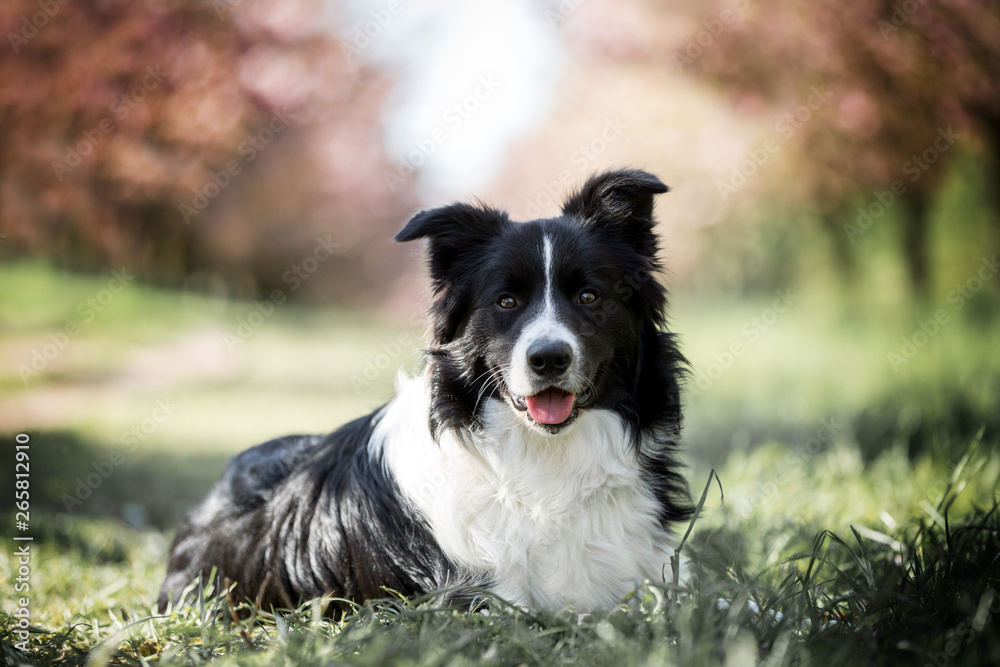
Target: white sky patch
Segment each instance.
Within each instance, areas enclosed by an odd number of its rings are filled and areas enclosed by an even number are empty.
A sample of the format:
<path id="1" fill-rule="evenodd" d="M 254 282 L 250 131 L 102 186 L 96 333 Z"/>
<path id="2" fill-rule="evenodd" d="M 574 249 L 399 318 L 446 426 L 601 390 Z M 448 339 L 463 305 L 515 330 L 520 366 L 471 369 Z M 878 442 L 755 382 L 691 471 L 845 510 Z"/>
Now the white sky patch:
<path id="1" fill-rule="evenodd" d="M 382 69 L 397 82 L 383 117 L 386 152 L 403 178 L 415 178 L 420 195 L 429 202 L 468 197 L 485 188 L 496 177 L 511 143 L 541 122 L 562 70 L 563 54 L 557 29 L 548 24 L 545 5 L 528 0 L 484 0 L 473 2 L 454 0 L 346 0 L 341 8 L 340 35 L 347 46 L 359 49 L 353 56 Z"/>

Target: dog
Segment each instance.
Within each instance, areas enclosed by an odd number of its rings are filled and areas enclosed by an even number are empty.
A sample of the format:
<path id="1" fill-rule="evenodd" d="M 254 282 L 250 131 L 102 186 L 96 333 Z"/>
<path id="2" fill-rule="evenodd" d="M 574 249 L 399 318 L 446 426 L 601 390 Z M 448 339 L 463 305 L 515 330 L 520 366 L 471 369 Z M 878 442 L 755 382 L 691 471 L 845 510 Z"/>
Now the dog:
<path id="1" fill-rule="evenodd" d="M 674 335 L 663 330 L 667 292 L 655 277 L 660 270 L 653 215 L 654 196 L 669 190 L 657 177 L 639 170 L 618 170 L 595 175 L 565 201 L 559 217 L 515 223 L 500 209 L 460 203 L 417 213 L 394 238 L 402 242 L 427 239 L 433 294 L 429 343 L 420 375 L 398 379 L 396 397 L 379 409 L 327 435 L 290 436 L 264 443 L 235 456 L 210 494 L 180 528 L 172 545 L 159 608 L 178 602 L 193 581 L 235 582 L 237 596 L 264 606 L 287 607 L 321 595 L 358 602 L 387 596 L 387 590 L 410 596 L 441 590 L 484 590 L 523 609 L 609 609 L 645 580 L 662 581 L 677 543 L 670 526 L 692 515 L 689 490 L 676 456 L 682 421 L 680 391 L 687 367 Z"/>

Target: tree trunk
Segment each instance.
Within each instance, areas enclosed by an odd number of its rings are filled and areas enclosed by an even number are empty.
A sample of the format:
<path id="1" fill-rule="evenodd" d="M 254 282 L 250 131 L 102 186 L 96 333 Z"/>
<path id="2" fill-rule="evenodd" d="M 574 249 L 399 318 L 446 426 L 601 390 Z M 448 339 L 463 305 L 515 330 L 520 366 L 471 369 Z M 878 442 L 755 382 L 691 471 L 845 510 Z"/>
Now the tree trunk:
<path id="1" fill-rule="evenodd" d="M 911 290 L 917 301 L 924 302 L 929 297 L 930 287 L 930 271 L 928 245 L 929 225 L 927 195 L 919 191 L 915 191 L 900 200 L 900 204 L 903 208 L 902 250 Z"/>
<path id="2" fill-rule="evenodd" d="M 985 136 L 987 152 L 987 187 L 992 197 L 991 201 L 994 238 L 995 247 L 1000 247 L 1000 113 L 993 113 L 993 107 L 982 107 L 974 110 L 981 129 Z"/>
<path id="3" fill-rule="evenodd" d="M 847 206 L 840 205 L 824 216 L 823 227 L 829 237 L 831 244 L 835 268 L 843 285 L 852 287 L 857 274 L 855 250 L 845 230 L 848 225 L 854 223 L 853 214 Z"/>
<path id="4" fill-rule="evenodd" d="M 990 176 L 993 186 L 989 188 L 993 196 L 993 216 L 995 241 L 1000 247 L 1000 117 L 991 116 L 987 122 L 989 151 L 991 159 L 990 170 Z"/>

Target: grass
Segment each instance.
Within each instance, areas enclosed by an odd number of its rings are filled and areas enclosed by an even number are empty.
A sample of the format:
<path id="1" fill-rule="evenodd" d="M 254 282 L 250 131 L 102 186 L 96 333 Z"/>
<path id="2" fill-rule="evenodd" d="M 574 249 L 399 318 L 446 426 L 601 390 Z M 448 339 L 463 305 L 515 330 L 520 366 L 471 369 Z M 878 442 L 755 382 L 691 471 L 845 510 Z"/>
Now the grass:
<path id="1" fill-rule="evenodd" d="M 31 653 L 14 650 L 13 619 L 0 614 L 0 638 L 9 665 L 26 660 L 43 664 L 334 664 L 369 665 L 558 664 L 796 665 L 801 664 L 925 664 L 941 658 L 949 665 L 994 665 L 1000 657 L 1000 565 L 1000 511 L 978 503 L 997 489 L 996 453 L 970 446 L 935 501 L 926 488 L 910 487 L 906 498 L 916 513 L 835 532 L 819 529 L 820 520 L 793 512 L 780 515 L 761 505 L 746 513 L 727 505 L 719 509 L 716 487 L 708 487 L 702 514 L 685 549 L 693 572 L 683 586 L 650 585 L 616 609 L 592 615 L 528 613 L 485 595 L 484 612 L 470 613 L 443 607 L 435 596 L 412 601 L 391 597 L 359 606 L 354 614 L 338 620 L 324 617 L 325 601 L 317 600 L 291 612 L 260 611 L 247 618 L 244 607 L 226 595 L 208 596 L 195 605 L 158 616 L 150 606 L 158 583 L 163 545 L 158 532 L 136 532 L 110 522 L 43 520 L 48 527 L 34 561 L 45 573 L 32 601 L 51 621 L 32 626 Z M 803 476 L 809 484 L 832 484 L 826 474 L 840 454 L 831 450 L 804 467 Z M 854 476 L 853 487 L 869 486 L 899 461 L 890 461 Z M 6 564 L 2 575 L 11 580 L 11 564 Z"/>
<path id="2" fill-rule="evenodd" d="M 249 611 L 223 593 L 161 616 L 153 609 L 172 528 L 212 483 L 229 455 L 275 434 L 327 430 L 389 398 L 395 369 L 416 367 L 418 331 L 382 317 L 341 309 L 282 306 L 232 351 L 223 342 L 254 305 L 129 285 L 36 376 L 22 382 L 16 367 L 78 316 L 78 305 L 101 291 L 108 279 L 68 276 L 33 263 L 0 265 L 0 282 L 19 286 L 0 293 L 0 350 L 12 363 L 0 369 L 0 433 L 30 432 L 32 442 L 31 650 L 16 649 L 14 594 L 0 596 L 0 654 L 6 664 L 337 664 L 460 665 L 464 664 L 971 665 L 1000 663 L 1000 523 L 996 506 L 1000 477 L 997 396 L 1000 361 L 991 320 L 957 316 L 897 374 L 885 359 L 926 313 L 883 309 L 842 314 L 809 292 L 754 341 L 743 332 L 774 300 L 677 299 L 672 318 L 695 369 L 695 386 L 688 396 L 687 437 L 692 488 L 707 487 L 703 508 L 683 549 L 692 575 L 683 585 L 649 585 L 614 609 L 592 615 L 528 613 L 491 598 L 477 614 L 442 607 L 437 597 L 403 601 L 389 592 L 343 619 L 326 618 L 321 600 L 287 612 Z M 126 460 L 76 504 L 65 505 L 83 479 L 117 450 Z M 700 390 L 696 380 L 736 341 L 746 349 Z M 0 552 L 0 581 L 11 587 L 18 565 L 10 547 Z M 12 465 L 0 460 L 0 495 L 11 498 Z M 154 420 L 157 402 L 168 398 L 178 406 L 168 419 Z M 0 519 L 3 535 L 14 533 L 7 511 Z M 124 437 L 138 427 L 140 437 L 133 448 Z M 705 484 L 714 468 L 721 483 Z"/>

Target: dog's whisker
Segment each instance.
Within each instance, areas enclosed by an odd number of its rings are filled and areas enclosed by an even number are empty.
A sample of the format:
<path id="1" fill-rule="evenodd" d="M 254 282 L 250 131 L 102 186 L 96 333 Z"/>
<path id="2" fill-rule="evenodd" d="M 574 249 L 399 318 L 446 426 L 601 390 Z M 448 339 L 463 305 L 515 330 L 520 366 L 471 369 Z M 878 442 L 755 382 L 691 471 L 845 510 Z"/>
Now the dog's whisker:
<path id="1" fill-rule="evenodd" d="M 489 382 L 484 383 L 482 387 L 479 392 L 476 402 L 473 409 L 473 414 L 478 414 L 479 405 L 483 397 L 484 393 L 486 389 L 492 386 L 494 388 L 491 390 L 490 397 L 491 397 L 498 387 L 497 387 L 495 379 L 491 377 Z"/>

